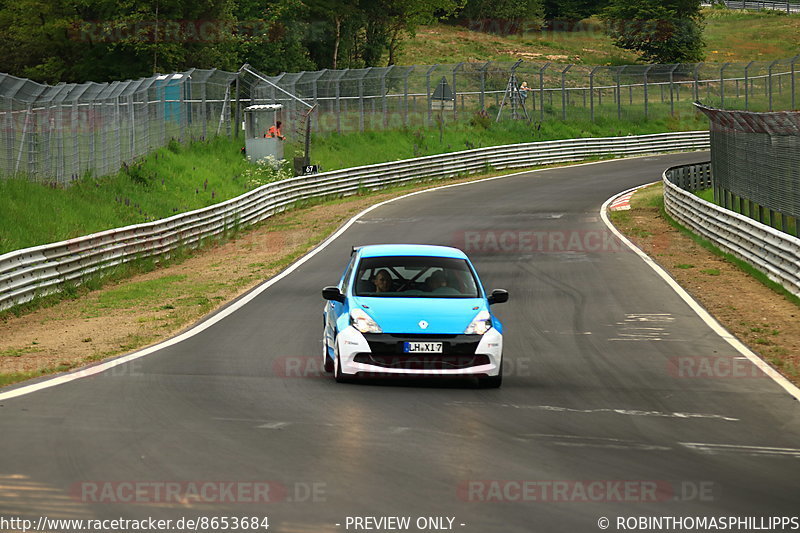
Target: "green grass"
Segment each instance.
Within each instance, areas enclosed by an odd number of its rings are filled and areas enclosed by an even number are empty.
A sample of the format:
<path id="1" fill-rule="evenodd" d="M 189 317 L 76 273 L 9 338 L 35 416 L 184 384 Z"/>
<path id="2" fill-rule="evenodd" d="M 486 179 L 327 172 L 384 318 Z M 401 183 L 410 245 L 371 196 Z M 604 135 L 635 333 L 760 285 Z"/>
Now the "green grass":
<path id="1" fill-rule="evenodd" d="M 479 26 L 459 26 L 440 24 L 420 27 L 415 38 L 405 41 L 397 63 L 427 65 L 476 61 L 495 61 L 506 62 L 524 59 L 526 63 L 540 63 L 598 65 L 619 65 L 635 63 L 638 57 L 635 53 L 615 47 L 611 39 L 605 35 L 597 18 L 593 17 L 574 25 L 541 31 L 537 27 L 524 28 L 521 34 L 507 35 L 477 31 Z M 721 9 L 705 9 L 706 21 L 704 32 L 706 62 L 727 62 L 783 59 L 795 56 L 800 48 L 800 15 L 773 11 L 757 12 Z"/>
<path id="2" fill-rule="evenodd" d="M 715 62 L 732 61 L 748 62 L 752 60 L 761 61 L 790 58 L 798 54 L 800 47 L 800 14 L 788 15 L 784 12 L 767 10 L 758 12 L 750 11 L 719 9 L 706 9 L 706 26 L 704 33 L 706 44 L 706 60 Z"/>

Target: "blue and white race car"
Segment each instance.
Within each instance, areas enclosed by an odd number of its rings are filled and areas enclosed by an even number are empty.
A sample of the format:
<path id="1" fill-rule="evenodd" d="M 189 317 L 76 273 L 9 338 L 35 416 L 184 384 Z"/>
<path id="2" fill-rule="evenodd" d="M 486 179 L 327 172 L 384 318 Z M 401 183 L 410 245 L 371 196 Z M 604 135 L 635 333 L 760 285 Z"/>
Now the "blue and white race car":
<path id="1" fill-rule="evenodd" d="M 324 288 L 322 294 L 327 301 L 324 310 L 323 360 L 325 371 L 334 372 L 337 382 L 347 381 L 358 376 L 373 377 L 412 376 L 477 377 L 483 387 L 499 387 L 502 382 L 502 325 L 491 312 L 490 305 L 508 301 L 508 292 L 499 288 L 487 296 L 470 261 L 461 250 L 440 246 L 406 245 L 373 245 L 354 248 L 348 265 L 338 285 Z"/>

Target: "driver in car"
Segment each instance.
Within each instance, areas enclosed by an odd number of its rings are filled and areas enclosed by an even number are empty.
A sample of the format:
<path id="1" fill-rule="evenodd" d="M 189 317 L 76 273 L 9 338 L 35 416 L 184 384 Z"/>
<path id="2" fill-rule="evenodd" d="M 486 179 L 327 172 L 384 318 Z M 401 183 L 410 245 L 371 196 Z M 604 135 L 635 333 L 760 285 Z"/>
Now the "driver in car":
<path id="1" fill-rule="evenodd" d="M 382 292 L 390 292 L 392 289 L 392 279 L 390 275 L 386 269 L 382 269 L 377 272 L 372 280 L 375 286 L 375 292 L 381 293 Z"/>
<path id="2" fill-rule="evenodd" d="M 439 288 L 447 286 L 447 280 L 445 275 L 442 270 L 437 270 L 428 277 L 426 281 L 426 290 L 430 292 L 434 291 Z"/>

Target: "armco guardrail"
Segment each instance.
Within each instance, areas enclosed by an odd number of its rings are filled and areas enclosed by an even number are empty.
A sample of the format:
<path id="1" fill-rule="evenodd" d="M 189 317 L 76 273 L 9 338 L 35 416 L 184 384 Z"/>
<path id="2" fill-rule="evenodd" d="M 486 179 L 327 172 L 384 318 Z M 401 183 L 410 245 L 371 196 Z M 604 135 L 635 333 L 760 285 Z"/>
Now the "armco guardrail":
<path id="1" fill-rule="evenodd" d="M 800 296 L 800 239 L 760 223 L 750 218 L 708 202 L 694 195 L 691 191 L 711 187 L 711 173 L 710 162 L 701 164 L 673 167 L 666 170 L 663 176 L 665 209 L 674 218 L 723 249 L 757 268 L 791 292 Z"/>
<path id="2" fill-rule="evenodd" d="M 5 309 L 59 289 L 66 282 L 78 283 L 86 276 L 134 259 L 161 255 L 182 246 L 197 246 L 199 241 L 217 236 L 233 228 L 251 225 L 285 209 L 297 201 L 331 195 L 350 195 L 364 189 L 373 190 L 421 179 L 438 179 L 496 169 L 520 168 L 546 164 L 576 161 L 598 156 L 619 156 L 687 150 L 708 149 L 709 132 L 680 132 L 626 137 L 576 139 L 492 147 L 359 167 L 294 178 L 265 185 L 236 198 L 216 205 L 153 222 L 110 230 L 66 241 L 16 251 L 0 256 L 0 309 Z"/>

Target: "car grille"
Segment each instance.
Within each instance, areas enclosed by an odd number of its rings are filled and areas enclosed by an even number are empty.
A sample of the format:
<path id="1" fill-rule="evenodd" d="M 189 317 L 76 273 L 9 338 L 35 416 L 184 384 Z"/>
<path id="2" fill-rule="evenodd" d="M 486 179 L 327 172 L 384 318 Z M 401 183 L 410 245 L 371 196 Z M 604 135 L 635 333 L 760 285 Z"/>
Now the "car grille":
<path id="1" fill-rule="evenodd" d="M 420 370 L 439 370 L 468 368 L 491 363 L 488 356 L 475 353 L 482 337 L 478 335 L 395 334 L 364 334 L 372 353 L 356 355 L 354 362 L 363 363 L 385 368 Z M 443 350 L 442 354 L 412 353 L 404 353 L 404 343 L 409 341 L 442 342 Z"/>
<path id="2" fill-rule="evenodd" d="M 368 343 L 373 354 L 390 355 L 420 355 L 418 354 L 405 354 L 403 348 L 405 341 L 442 342 L 443 346 L 443 353 L 438 355 L 474 355 L 481 340 L 481 335 L 466 335 L 462 334 L 456 335 L 416 334 L 365 334 L 364 336 Z"/>
<path id="3" fill-rule="evenodd" d="M 372 365 L 383 368 L 388 368 L 414 370 L 439 370 L 462 369 L 485 365 L 490 363 L 489 357 L 485 355 L 456 355 L 434 354 L 373 354 L 356 354 L 354 362 Z"/>

